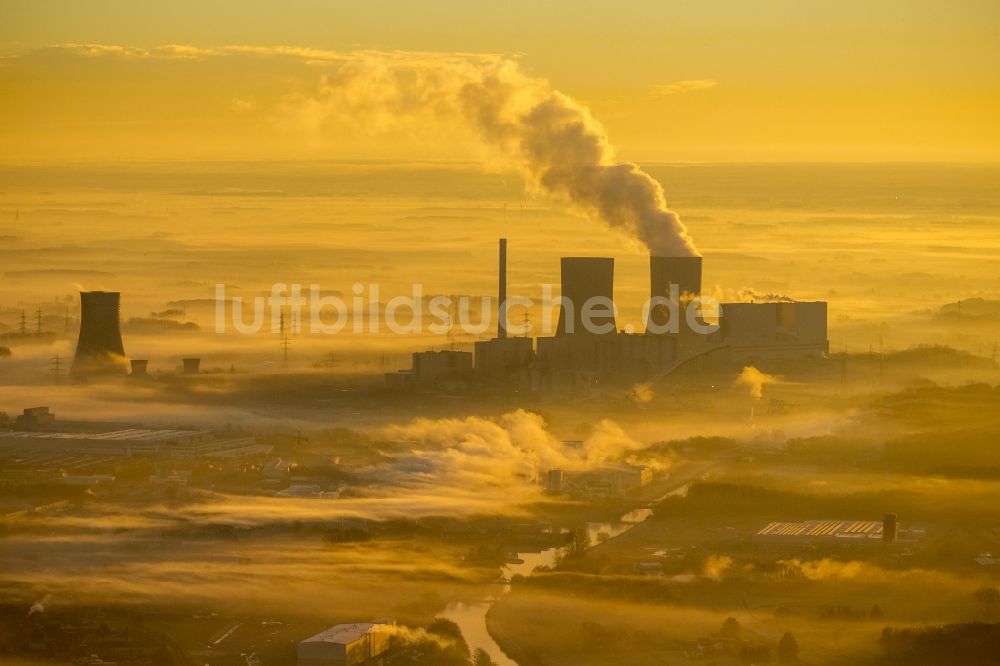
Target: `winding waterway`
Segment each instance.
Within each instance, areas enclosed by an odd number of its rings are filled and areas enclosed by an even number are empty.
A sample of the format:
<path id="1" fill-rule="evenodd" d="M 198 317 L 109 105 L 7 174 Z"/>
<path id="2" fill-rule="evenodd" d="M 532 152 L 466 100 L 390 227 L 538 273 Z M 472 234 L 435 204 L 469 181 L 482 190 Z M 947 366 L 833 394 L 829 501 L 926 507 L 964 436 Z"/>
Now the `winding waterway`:
<path id="1" fill-rule="evenodd" d="M 517 552 L 513 560 L 502 567 L 503 584 L 496 584 L 495 594 L 481 600 L 471 601 L 457 601 L 450 603 L 439 616 L 454 621 L 460 628 L 471 650 L 483 649 L 498 666 L 519 666 L 516 662 L 505 655 L 489 633 L 486 622 L 486 614 L 499 598 L 509 590 L 509 581 L 517 574 L 527 576 L 539 566 L 553 566 L 568 546 L 561 546 L 544 549 L 539 552 Z M 595 545 L 624 533 L 646 520 L 653 514 L 651 508 L 639 508 L 629 512 L 614 522 L 587 523 L 589 543 Z"/>

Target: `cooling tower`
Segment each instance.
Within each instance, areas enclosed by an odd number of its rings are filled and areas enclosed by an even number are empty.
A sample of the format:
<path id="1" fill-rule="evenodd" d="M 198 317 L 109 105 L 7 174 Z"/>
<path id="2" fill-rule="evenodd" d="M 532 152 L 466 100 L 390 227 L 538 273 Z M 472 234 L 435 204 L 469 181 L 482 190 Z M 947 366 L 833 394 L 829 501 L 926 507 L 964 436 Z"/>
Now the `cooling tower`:
<path id="1" fill-rule="evenodd" d="M 655 256 L 650 255 L 650 298 L 658 297 L 672 298 L 672 285 L 676 285 L 679 302 L 682 307 L 694 297 L 701 296 L 702 257 L 691 256 L 677 257 Z M 649 323 L 663 327 L 669 320 L 669 311 L 663 304 L 652 308 L 649 314 Z"/>
<path id="2" fill-rule="evenodd" d="M 191 357 L 182 359 L 183 369 L 183 374 L 199 374 L 200 370 L 200 358 Z"/>
<path id="3" fill-rule="evenodd" d="M 71 373 L 78 376 L 93 374 L 116 373 L 125 372 L 124 352 L 119 323 L 120 293 L 95 291 L 93 292 L 81 292 L 81 322 L 77 347 Z"/>
<path id="4" fill-rule="evenodd" d="M 613 333 L 615 329 L 615 319 L 613 314 L 604 317 L 596 314 L 610 312 L 613 304 L 614 259 L 599 257 L 562 257 L 561 262 L 561 297 L 566 300 L 561 307 L 556 335 L 565 335 L 569 333 Z M 583 325 L 582 311 L 589 300 L 595 313 L 589 317 L 591 331 Z"/>
<path id="5" fill-rule="evenodd" d="M 130 361 L 131 369 L 131 376 L 134 378 L 139 378 L 148 376 L 148 359 L 133 359 Z"/>

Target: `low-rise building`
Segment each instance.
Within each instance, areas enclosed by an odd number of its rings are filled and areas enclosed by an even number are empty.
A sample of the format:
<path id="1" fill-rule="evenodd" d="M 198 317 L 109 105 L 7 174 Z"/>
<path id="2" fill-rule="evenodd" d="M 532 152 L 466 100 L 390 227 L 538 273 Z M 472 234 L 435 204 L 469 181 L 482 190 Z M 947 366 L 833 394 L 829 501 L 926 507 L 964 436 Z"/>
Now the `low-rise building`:
<path id="1" fill-rule="evenodd" d="M 95 456 L 119 456 L 158 455 L 170 457 L 235 457 L 267 453 L 273 447 L 257 444 L 255 438 L 248 436 L 230 436 L 212 431 L 138 428 L 127 428 L 108 432 L 68 432 L 32 431 L 0 432 L 0 449 L 16 451 L 30 457 L 57 451 L 65 453 Z"/>
<path id="2" fill-rule="evenodd" d="M 548 471 L 547 478 L 548 490 L 553 493 L 564 493 L 583 496 L 610 496 L 621 495 L 645 486 L 652 480 L 652 470 L 646 466 L 627 463 L 605 464 L 597 468 L 582 470 L 573 470 L 553 469 Z"/>
<path id="3" fill-rule="evenodd" d="M 369 663 L 388 649 L 393 623 L 388 621 L 377 621 L 360 623 L 338 624 L 299 643 L 297 650 L 297 666 L 347 666 Z"/>
<path id="4" fill-rule="evenodd" d="M 896 514 L 885 514 L 882 520 L 810 520 L 790 522 L 771 522 L 756 532 L 752 538 L 753 542 L 764 545 L 801 544 L 824 545 L 888 545 L 896 543 L 914 543 L 922 539 L 923 531 L 917 528 L 899 529 L 896 522 Z"/>
<path id="5" fill-rule="evenodd" d="M 55 425 L 55 414 L 50 411 L 49 407 L 45 406 L 40 406 L 24 409 L 22 414 L 16 417 L 14 425 L 14 430 L 29 431 L 50 428 Z"/>

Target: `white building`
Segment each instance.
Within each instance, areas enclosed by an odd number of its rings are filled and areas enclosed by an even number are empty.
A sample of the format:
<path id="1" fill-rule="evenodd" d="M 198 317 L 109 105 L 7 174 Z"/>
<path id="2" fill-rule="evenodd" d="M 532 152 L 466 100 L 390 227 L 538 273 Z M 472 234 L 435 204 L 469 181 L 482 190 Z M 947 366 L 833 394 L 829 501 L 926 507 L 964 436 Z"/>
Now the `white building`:
<path id="1" fill-rule="evenodd" d="M 299 643 L 297 651 L 297 666 L 346 666 L 366 663 L 383 653 L 388 649 L 392 623 L 385 621 L 336 625 Z"/>

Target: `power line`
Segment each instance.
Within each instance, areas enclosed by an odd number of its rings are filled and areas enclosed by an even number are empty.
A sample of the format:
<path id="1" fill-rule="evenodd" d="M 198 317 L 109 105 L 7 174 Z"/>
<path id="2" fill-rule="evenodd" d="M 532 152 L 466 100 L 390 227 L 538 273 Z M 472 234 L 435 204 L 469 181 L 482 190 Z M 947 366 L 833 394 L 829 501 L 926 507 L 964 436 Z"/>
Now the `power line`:
<path id="1" fill-rule="evenodd" d="M 62 364 L 60 355 L 57 352 L 51 360 L 51 370 L 54 376 L 55 380 L 57 384 L 61 382 L 61 378 Z"/>

